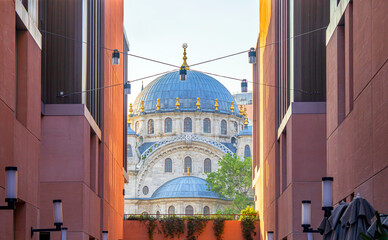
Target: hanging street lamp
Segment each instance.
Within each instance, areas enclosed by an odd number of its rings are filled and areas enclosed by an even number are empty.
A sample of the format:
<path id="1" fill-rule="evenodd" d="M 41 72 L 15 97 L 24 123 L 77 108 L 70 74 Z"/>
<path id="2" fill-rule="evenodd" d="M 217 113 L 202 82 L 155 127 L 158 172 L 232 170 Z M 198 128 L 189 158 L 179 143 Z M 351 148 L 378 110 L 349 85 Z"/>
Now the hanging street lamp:
<path id="1" fill-rule="evenodd" d="M 251 48 L 248 53 L 249 59 L 249 63 L 251 64 L 255 64 L 256 62 L 256 52 L 254 48 Z"/>
<path id="2" fill-rule="evenodd" d="M 116 49 L 115 48 L 112 54 L 112 64 L 115 65 L 119 65 L 120 54 L 118 50 Z"/>
<path id="3" fill-rule="evenodd" d="M 18 182 L 18 178 L 17 167 L 11 166 L 9 166 L 5 168 L 6 174 L 6 192 L 5 201 L 9 205 L 5 206 L 0 206 L 0 210 L 11 210 L 15 209 L 17 200 L 17 195 L 18 191 L 17 190 Z"/>

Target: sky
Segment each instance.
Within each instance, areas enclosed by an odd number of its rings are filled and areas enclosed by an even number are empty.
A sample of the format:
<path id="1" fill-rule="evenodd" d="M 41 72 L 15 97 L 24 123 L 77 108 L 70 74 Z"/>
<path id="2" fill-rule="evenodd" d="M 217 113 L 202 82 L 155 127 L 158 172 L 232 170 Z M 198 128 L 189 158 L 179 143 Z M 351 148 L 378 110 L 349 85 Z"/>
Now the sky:
<path id="1" fill-rule="evenodd" d="M 182 62 L 182 44 L 187 42 L 187 61 L 188 65 L 243 51 L 255 46 L 257 41 L 259 21 L 259 11 L 258 0 L 176 0 L 124 0 L 124 26 L 129 43 L 130 53 L 136 55 L 180 66 Z M 252 65 L 248 63 L 248 52 L 236 56 L 193 67 L 193 69 L 252 81 Z M 129 56 L 129 81 L 174 69 L 173 67 L 167 66 Z M 211 76 L 222 82 L 232 94 L 240 91 L 240 81 Z M 132 93 L 129 97 L 129 102 L 133 103 L 136 97 L 140 93 L 142 81 L 131 83 Z M 157 77 L 152 77 L 144 80 L 145 86 Z M 252 83 L 247 87 L 252 90 Z"/>

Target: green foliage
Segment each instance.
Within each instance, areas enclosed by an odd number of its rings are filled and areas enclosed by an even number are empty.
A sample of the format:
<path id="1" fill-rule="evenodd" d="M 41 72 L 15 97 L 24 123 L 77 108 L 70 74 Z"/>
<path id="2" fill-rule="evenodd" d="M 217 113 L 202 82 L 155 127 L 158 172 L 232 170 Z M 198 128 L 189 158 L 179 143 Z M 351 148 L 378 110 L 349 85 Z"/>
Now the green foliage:
<path id="1" fill-rule="evenodd" d="M 255 223 L 258 219 L 257 218 L 257 212 L 251 207 L 247 206 L 247 208 L 241 211 L 240 222 L 241 220 L 242 232 L 243 236 L 245 240 L 253 240 L 252 234 L 255 235 L 256 235 L 255 228 Z"/>
<path id="2" fill-rule="evenodd" d="M 232 157 L 229 153 L 228 155 L 223 156 L 222 160 L 218 162 L 219 167 L 216 172 L 212 172 L 207 174 L 207 178 L 208 186 L 210 190 L 216 193 L 220 196 L 228 198 L 233 200 L 233 206 L 236 211 L 239 212 L 249 205 L 253 205 L 253 196 L 251 175 L 252 169 L 252 163 L 251 158 L 244 158 L 242 161 L 235 153 Z"/>
<path id="3" fill-rule="evenodd" d="M 151 219 L 150 217 L 147 224 L 147 228 L 148 238 L 149 240 L 153 240 L 153 234 L 155 229 L 157 225 L 156 219 L 151 217 Z"/>
<path id="4" fill-rule="evenodd" d="M 228 218 L 222 217 L 215 217 L 213 221 L 213 227 L 214 235 L 215 235 L 217 240 L 221 240 L 223 239 L 222 236 L 224 231 L 225 225 L 224 221 L 229 219 Z"/>
<path id="5" fill-rule="evenodd" d="M 179 218 L 175 216 L 167 216 L 169 217 L 165 217 L 159 220 L 161 224 L 162 230 L 165 237 L 166 238 L 171 237 L 169 238 L 173 238 L 176 236 L 180 237 L 180 235 L 184 233 L 184 220 L 183 218 Z"/>
<path id="6" fill-rule="evenodd" d="M 377 211 L 375 212 L 376 218 L 376 229 L 375 233 L 373 237 L 370 237 L 363 233 L 360 233 L 360 235 L 363 240 L 388 240 L 388 235 L 387 233 L 388 229 L 387 229 L 382 225 L 380 215 Z"/>
<path id="7" fill-rule="evenodd" d="M 198 237 L 203 231 L 209 219 L 208 218 L 196 217 L 190 217 L 187 221 L 187 227 L 188 229 L 187 233 L 186 240 L 196 240 Z"/>

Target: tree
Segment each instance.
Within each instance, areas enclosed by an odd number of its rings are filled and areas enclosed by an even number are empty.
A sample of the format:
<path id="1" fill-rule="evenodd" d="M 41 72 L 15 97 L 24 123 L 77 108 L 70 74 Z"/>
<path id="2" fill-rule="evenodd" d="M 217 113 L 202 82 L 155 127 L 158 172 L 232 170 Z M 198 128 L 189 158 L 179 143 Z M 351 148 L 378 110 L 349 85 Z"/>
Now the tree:
<path id="1" fill-rule="evenodd" d="M 233 207 L 236 211 L 238 213 L 249 205 L 251 206 L 254 204 L 253 199 L 253 195 L 251 175 L 252 167 L 252 162 L 250 157 L 245 158 L 242 160 L 235 154 L 232 156 L 229 154 L 223 156 L 222 160 L 218 162 L 219 167 L 217 171 L 213 172 L 207 174 L 207 178 L 208 186 L 210 190 L 216 193 L 220 196 L 228 198 L 233 200 Z M 231 209 L 227 210 L 230 211 Z"/>

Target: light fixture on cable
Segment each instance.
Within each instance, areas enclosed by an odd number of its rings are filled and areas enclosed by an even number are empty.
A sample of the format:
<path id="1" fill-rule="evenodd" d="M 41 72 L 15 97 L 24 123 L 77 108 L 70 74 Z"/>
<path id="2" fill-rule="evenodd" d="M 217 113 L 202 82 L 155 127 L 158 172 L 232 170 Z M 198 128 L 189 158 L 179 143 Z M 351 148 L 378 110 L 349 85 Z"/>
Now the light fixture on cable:
<path id="1" fill-rule="evenodd" d="M 118 50 L 116 49 L 115 48 L 112 54 L 112 64 L 115 65 L 119 65 L 120 54 Z"/>
<path id="2" fill-rule="evenodd" d="M 250 48 L 249 52 L 248 53 L 249 59 L 249 63 L 251 64 L 255 64 L 256 62 L 256 52 L 254 48 Z"/>

